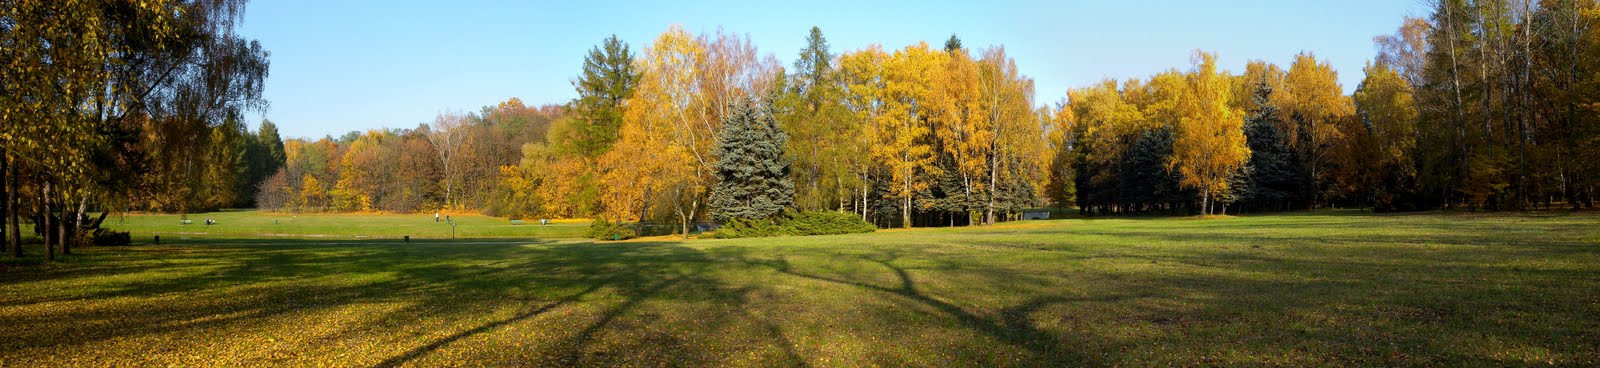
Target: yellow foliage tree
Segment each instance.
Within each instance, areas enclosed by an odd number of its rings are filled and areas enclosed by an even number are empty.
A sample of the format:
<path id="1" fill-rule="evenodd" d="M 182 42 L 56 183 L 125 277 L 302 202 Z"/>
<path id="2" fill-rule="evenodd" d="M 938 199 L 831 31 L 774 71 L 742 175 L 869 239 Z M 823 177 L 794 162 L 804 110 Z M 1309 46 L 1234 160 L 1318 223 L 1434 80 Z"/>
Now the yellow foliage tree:
<path id="1" fill-rule="evenodd" d="M 1325 169 L 1329 164 L 1328 148 L 1342 138 L 1342 122 L 1354 115 L 1354 105 L 1344 93 L 1338 81 L 1338 73 L 1328 63 L 1317 60 L 1313 53 L 1300 53 L 1295 59 L 1284 79 L 1282 93 L 1273 93 L 1271 99 L 1284 115 L 1279 120 L 1283 125 L 1279 130 L 1286 133 L 1288 144 L 1300 152 L 1310 176 L 1317 183 L 1333 183 Z M 1318 192 L 1319 197 L 1326 194 Z"/>
<path id="2" fill-rule="evenodd" d="M 980 92 L 980 73 L 978 64 L 963 48 L 947 51 L 943 67 L 932 70 L 929 76 L 931 84 L 928 98 L 924 103 L 933 130 L 942 150 L 954 160 L 956 172 L 960 179 L 962 190 L 962 202 L 972 204 L 990 187 L 988 180 L 992 173 L 989 163 L 994 145 L 995 131 L 991 128 L 993 121 L 988 110 L 992 106 Z M 979 216 L 973 215 L 968 218 L 975 222 Z M 967 211 L 975 211 L 970 206 Z"/>
<path id="3" fill-rule="evenodd" d="M 877 142 L 873 147 L 872 156 L 887 167 L 891 182 L 890 196 L 900 201 L 902 226 L 910 228 L 912 200 L 916 193 L 928 187 L 927 178 L 939 175 L 940 171 L 934 164 L 934 147 L 927 143 L 932 132 L 928 123 L 930 111 L 923 105 L 931 100 L 931 84 L 948 57 L 945 53 L 930 50 L 927 43 L 923 42 L 895 52 L 884 66 L 885 81 L 883 90 L 885 113 L 878 117 Z"/>
<path id="4" fill-rule="evenodd" d="M 1201 191 L 1202 214 L 1212 214 L 1211 198 L 1216 194 L 1228 190 L 1228 179 L 1242 167 L 1251 155 L 1242 131 L 1243 113 L 1234 103 L 1230 77 L 1216 69 L 1215 55 L 1196 51 L 1193 58 L 1194 69 L 1187 75 L 1188 87 L 1184 91 L 1176 110 L 1179 117 L 1173 145 L 1173 154 L 1168 164 L 1169 169 L 1175 169 L 1182 175 L 1181 184 Z"/>
<path id="5" fill-rule="evenodd" d="M 853 139 L 843 141 L 844 150 L 853 154 L 841 155 L 849 158 L 850 169 L 858 178 L 859 192 L 857 208 L 863 220 L 868 218 L 870 189 L 879 167 L 872 158 L 877 138 L 881 129 L 879 124 L 882 116 L 886 113 L 884 108 L 886 83 L 885 66 L 890 56 L 879 46 L 873 45 L 860 50 L 840 55 L 838 73 L 843 92 L 843 100 L 849 116 L 845 130 Z"/>

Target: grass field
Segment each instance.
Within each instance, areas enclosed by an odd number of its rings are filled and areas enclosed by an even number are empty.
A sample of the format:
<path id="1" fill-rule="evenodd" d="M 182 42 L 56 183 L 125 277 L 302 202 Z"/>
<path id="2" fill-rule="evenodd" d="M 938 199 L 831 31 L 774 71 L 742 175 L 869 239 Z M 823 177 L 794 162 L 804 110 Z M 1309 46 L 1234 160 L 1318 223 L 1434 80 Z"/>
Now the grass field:
<path id="1" fill-rule="evenodd" d="M 260 239 L 252 234 L 285 231 L 239 230 L 240 238 L 213 237 L 176 245 L 83 249 L 66 263 L 8 267 L 0 277 L 0 366 L 259 365 L 326 366 L 591 366 L 1001 366 L 1146 365 L 1435 366 L 1600 365 L 1600 214 L 1475 215 L 1447 213 L 1394 215 L 1318 212 L 1219 219 L 1106 219 L 1023 222 L 980 228 L 892 230 L 869 234 L 791 238 L 593 243 L 575 239 L 424 241 L 402 244 L 390 240 Z M 407 233 L 432 220 L 414 217 L 324 220 L 355 225 L 394 222 Z M 245 213 L 222 224 L 263 221 Z M 305 233 L 345 232 L 338 226 Z M 390 231 L 350 230 L 352 235 Z"/>
<path id="2" fill-rule="evenodd" d="M 415 239 L 448 239 L 452 237 L 450 224 L 442 221 L 436 223 L 432 214 L 298 214 L 249 211 L 231 211 L 188 215 L 191 224 L 181 224 L 182 215 L 136 214 L 107 218 L 104 226 L 132 232 L 137 239 L 148 240 L 148 236 L 161 235 L 164 239 L 185 238 L 263 238 L 399 239 L 408 235 Z M 525 220 L 522 225 L 514 225 L 508 219 L 487 216 L 454 214 L 449 217 L 455 224 L 455 237 L 460 238 L 580 238 L 590 222 L 586 220 L 560 220 L 548 225 L 539 225 L 538 219 Z M 217 225 L 208 226 L 203 223 L 207 219 L 217 220 Z"/>

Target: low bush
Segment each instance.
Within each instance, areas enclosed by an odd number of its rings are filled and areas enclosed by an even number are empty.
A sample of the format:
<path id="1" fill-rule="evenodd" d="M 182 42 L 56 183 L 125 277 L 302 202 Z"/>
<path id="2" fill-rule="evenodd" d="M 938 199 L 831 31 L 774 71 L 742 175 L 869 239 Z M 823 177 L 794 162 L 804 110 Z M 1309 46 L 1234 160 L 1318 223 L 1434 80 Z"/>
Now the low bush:
<path id="1" fill-rule="evenodd" d="M 91 235 L 91 243 L 98 246 L 125 246 L 131 244 L 131 236 L 129 232 L 123 231 L 115 231 L 101 228 L 94 230 Z"/>
<path id="2" fill-rule="evenodd" d="M 586 237 L 597 240 L 624 240 L 636 237 L 636 234 L 632 227 L 620 223 L 614 224 L 604 219 L 596 219 L 590 226 L 585 235 Z"/>
<path id="3" fill-rule="evenodd" d="M 828 235 L 872 232 L 876 230 L 875 226 L 850 213 L 830 211 L 808 211 L 806 212 L 787 212 L 781 215 L 766 219 L 734 219 L 711 234 L 712 238 L 738 238 L 784 236 Z"/>

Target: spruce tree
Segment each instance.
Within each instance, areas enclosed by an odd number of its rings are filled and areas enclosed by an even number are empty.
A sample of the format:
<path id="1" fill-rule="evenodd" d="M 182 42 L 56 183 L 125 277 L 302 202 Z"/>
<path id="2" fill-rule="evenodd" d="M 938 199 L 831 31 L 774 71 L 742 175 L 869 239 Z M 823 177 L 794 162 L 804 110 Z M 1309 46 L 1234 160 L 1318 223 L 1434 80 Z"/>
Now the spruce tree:
<path id="1" fill-rule="evenodd" d="M 715 168 L 718 181 L 714 186 L 711 197 L 712 214 L 716 220 L 724 222 L 734 219 L 759 219 L 772 217 L 793 205 L 795 188 L 790 176 L 790 159 L 785 156 L 784 148 L 789 136 L 777 124 L 771 115 L 751 99 L 744 99 L 733 104 L 731 112 L 723 122 L 714 154 L 719 158 Z"/>
<path id="2" fill-rule="evenodd" d="M 1309 191 L 1301 161 L 1296 153 L 1288 147 L 1286 134 L 1280 128 L 1278 108 L 1270 102 L 1269 96 L 1273 93 L 1271 86 L 1259 85 L 1255 95 L 1255 100 L 1260 108 L 1247 116 L 1243 128 L 1249 148 L 1253 154 L 1245 166 L 1244 186 L 1238 193 L 1245 204 L 1260 209 L 1281 210 L 1305 198 L 1301 194 Z"/>
<path id="3" fill-rule="evenodd" d="M 589 157 L 597 157 L 610 149 L 619 137 L 622 123 L 622 102 L 632 96 L 633 90 L 641 77 L 633 62 L 635 57 L 628 45 L 613 35 L 588 52 L 584 59 L 582 72 L 573 84 L 579 96 L 570 103 L 580 124 L 571 143 L 579 154 Z"/>

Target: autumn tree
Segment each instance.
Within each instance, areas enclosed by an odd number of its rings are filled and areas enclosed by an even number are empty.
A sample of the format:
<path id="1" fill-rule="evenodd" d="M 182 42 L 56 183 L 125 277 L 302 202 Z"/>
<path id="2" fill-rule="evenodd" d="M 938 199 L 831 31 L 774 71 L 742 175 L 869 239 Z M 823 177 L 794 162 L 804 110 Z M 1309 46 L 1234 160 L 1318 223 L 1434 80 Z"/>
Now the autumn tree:
<path id="1" fill-rule="evenodd" d="M 1318 59 L 1311 53 L 1297 54 L 1284 79 L 1283 91 L 1273 93 L 1273 103 L 1283 115 L 1279 120 L 1286 125 L 1280 129 L 1286 134 L 1290 146 L 1294 148 L 1304 163 L 1305 172 L 1313 184 L 1312 198 L 1319 204 L 1325 204 L 1330 198 L 1330 188 L 1323 184 L 1332 182 L 1327 169 L 1335 164 L 1327 150 L 1342 137 L 1341 122 L 1354 115 L 1354 107 L 1338 82 L 1338 73 L 1327 63 Z"/>
<path id="2" fill-rule="evenodd" d="M 932 81 L 949 57 L 944 53 L 930 50 L 925 42 L 896 51 L 884 66 L 885 81 L 883 91 L 884 114 L 878 117 L 877 141 L 872 152 L 874 158 L 886 166 L 891 187 L 890 196 L 899 200 L 901 227 L 911 227 L 912 202 L 915 195 L 929 186 L 928 178 L 941 173 L 934 165 L 935 149 L 929 141 L 933 133 L 927 121 L 931 115 L 922 104 L 930 100 Z"/>
<path id="3" fill-rule="evenodd" d="M 989 191 L 990 153 L 994 149 L 995 131 L 991 126 L 995 123 L 987 110 L 992 107 L 980 93 L 981 78 L 978 64 L 965 49 L 961 49 L 958 42 L 949 43 L 942 65 L 931 73 L 929 94 L 925 100 L 917 102 L 926 108 L 927 120 L 939 145 L 936 149 L 951 163 L 944 173 L 953 179 L 955 188 L 944 194 L 953 205 L 948 210 L 966 215 L 971 224 L 976 224 L 980 217 L 972 212 L 982 209 Z"/>
<path id="4" fill-rule="evenodd" d="M 1242 114 L 1234 105 L 1229 76 L 1216 68 L 1215 55 L 1196 51 L 1192 59 L 1193 69 L 1187 74 L 1188 86 L 1177 109 L 1180 115 L 1173 144 L 1173 155 L 1167 166 L 1182 174 L 1184 186 L 1198 189 L 1201 193 L 1201 214 L 1213 213 L 1211 199 L 1229 189 L 1230 180 L 1251 156 L 1241 129 L 1243 123 Z"/>
<path id="5" fill-rule="evenodd" d="M 842 133 L 846 138 L 840 140 L 841 160 L 852 175 L 857 187 L 851 190 L 852 204 L 863 220 L 869 219 L 871 214 L 872 188 L 878 185 L 885 173 L 873 158 L 873 149 L 880 134 L 882 117 L 886 114 L 886 78 L 885 67 L 890 57 L 881 47 L 875 45 L 841 55 L 839 59 L 838 83 L 841 89 L 843 107 L 846 111 L 846 118 L 840 121 Z"/>
<path id="6" fill-rule="evenodd" d="M 452 208 L 460 205 L 455 196 L 455 190 L 460 182 L 459 174 L 462 164 L 458 156 L 461 151 L 466 132 L 465 119 L 460 113 L 440 113 L 429 128 L 428 138 L 433 146 L 442 171 L 441 183 L 444 188 L 444 196 L 441 204 L 446 208 Z"/>
<path id="7" fill-rule="evenodd" d="M 1417 209 L 1416 203 L 1398 203 L 1417 189 L 1414 153 L 1416 146 L 1418 113 L 1413 95 L 1412 84 L 1398 71 L 1382 61 L 1366 66 L 1364 79 L 1355 92 L 1353 98 L 1360 127 L 1371 142 L 1366 149 L 1372 151 L 1368 157 L 1350 158 L 1353 167 L 1362 167 L 1373 172 L 1366 175 L 1373 178 L 1361 190 L 1370 192 L 1371 204 L 1378 210 Z"/>
<path id="8" fill-rule="evenodd" d="M 782 78 L 782 92 L 769 103 L 779 123 L 790 136 L 786 152 L 795 159 L 792 172 L 796 187 L 796 204 L 804 209 L 844 208 L 857 185 L 858 177 L 852 173 L 850 161 L 862 152 L 851 144 L 854 137 L 849 130 L 852 126 L 843 102 L 843 83 L 840 78 L 834 55 L 820 29 L 813 26 L 806 39 L 807 46 L 800 50 L 791 74 Z"/>

